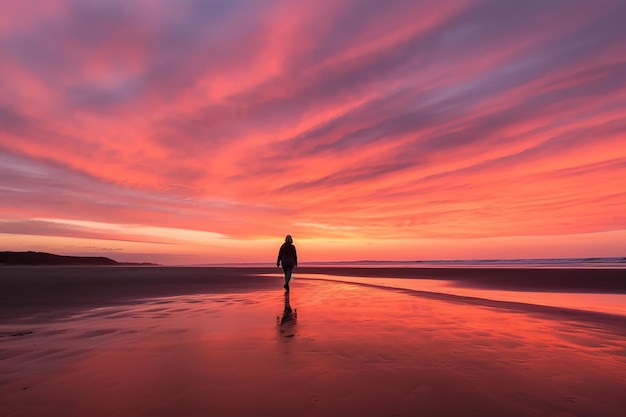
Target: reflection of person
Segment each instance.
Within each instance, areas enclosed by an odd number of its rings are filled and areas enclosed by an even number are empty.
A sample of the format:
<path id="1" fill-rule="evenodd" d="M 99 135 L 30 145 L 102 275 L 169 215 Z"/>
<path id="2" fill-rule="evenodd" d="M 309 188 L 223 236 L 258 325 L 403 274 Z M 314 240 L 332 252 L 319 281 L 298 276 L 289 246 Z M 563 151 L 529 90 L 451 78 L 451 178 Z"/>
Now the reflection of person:
<path id="1" fill-rule="evenodd" d="M 289 292 L 289 285 L 294 267 L 297 267 L 297 253 L 291 235 L 287 235 L 284 242 L 280 248 L 278 255 L 277 262 L 277 267 L 280 267 L 282 263 L 282 268 L 284 272 L 285 277 L 285 281 L 284 288 Z"/>
<path id="2" fill-rule="evenodd" d="M 287 337 L 292 337 L 295 335 L 294 331 L 294 327 L 296 323 L 297 319 L 297 309 L 292 309 L 290 302 L 289 293 L 285 291 L 284 305 L 284 309 L 282 317 L 279 322 L 280 329 L 280 333 Z M 279 319 L 277 315 L 277 323 Z"/>

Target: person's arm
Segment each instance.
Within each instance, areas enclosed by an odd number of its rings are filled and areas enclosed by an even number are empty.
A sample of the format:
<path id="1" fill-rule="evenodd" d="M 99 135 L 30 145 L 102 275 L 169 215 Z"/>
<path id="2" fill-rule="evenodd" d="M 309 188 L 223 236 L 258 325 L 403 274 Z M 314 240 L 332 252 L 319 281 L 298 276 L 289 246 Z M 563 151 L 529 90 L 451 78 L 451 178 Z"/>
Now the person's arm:
<path id="1" fill-rule="evenodd" d="M 281 247 L 278 254 L 277 261 L 277 267 L 280 267 L 280 263 L 282 255 L 283 250 L 283 246 L 281 246 Z"/>
<path id="2" fill-rule="evenodd" d="M 293 249 L 294 251 L 294 255 L 295 265 L 293 265 L 297 267 L 298 263 L 297 258 L 297 252 L 295 247 L 295 245 Z"/>

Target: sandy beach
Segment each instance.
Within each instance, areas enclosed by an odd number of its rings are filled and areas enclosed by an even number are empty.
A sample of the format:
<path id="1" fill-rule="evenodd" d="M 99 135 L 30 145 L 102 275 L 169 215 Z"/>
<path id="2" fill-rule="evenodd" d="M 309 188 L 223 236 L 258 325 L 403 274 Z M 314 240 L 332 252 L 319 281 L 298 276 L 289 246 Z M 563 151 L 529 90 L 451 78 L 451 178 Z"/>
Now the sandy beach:
<path id="1" fill-rule="evenodd" d="M 0 416 L 228 416 L 261 415 L 284 416 L 622 416 L 626 405 L 626 316 L 599 311 L 495 300 L 489 297 L 466 296 L 359 282 L 324 279 L 325 274 L 336 277 L 407 278 L 449 280 L 465 287 L 544 291 L 625 294 L 624 271 L 510 270 L 418 270 L 303 268 L 297 270 L 290 294 L 286 297 L 278 270 L 262 268 L 107 268 L 89 267 L 53 268 L 1 267 L 0 272 Z"/>

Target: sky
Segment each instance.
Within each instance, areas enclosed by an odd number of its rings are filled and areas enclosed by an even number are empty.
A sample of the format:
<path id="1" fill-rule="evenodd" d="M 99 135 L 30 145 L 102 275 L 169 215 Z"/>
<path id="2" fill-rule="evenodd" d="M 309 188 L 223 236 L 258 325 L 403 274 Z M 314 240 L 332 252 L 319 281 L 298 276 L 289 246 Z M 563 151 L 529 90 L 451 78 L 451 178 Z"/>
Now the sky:
<path id="1" fill-rule="evenodd" d="M 227 262 L 273 262 L 286 234 L 292 234 L 301 261 L 469 259 L 626 256 L 626 0 L 318 0 L 311 2 L 280 0 L 3 0 L 0 18 L 0 250 L 34 250 L 70 255 L 103 255 L 117 260 L 183 264 Z"/>

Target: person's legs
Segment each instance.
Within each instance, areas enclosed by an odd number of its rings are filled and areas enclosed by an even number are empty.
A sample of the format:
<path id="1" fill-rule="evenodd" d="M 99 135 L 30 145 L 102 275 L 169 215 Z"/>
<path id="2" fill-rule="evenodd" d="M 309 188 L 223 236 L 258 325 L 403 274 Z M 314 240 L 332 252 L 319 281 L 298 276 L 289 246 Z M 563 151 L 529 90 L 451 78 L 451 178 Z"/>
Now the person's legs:
<path id="1" fill-rule="evenodd" d="M 285 286 L 284 284 L 285 289 L 289 289 L 289 282 L 290 282 L 293 269 L 293 266 L 287 266 L 283 265 L 283 269 L 285 277 Z"/>

